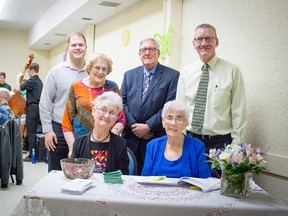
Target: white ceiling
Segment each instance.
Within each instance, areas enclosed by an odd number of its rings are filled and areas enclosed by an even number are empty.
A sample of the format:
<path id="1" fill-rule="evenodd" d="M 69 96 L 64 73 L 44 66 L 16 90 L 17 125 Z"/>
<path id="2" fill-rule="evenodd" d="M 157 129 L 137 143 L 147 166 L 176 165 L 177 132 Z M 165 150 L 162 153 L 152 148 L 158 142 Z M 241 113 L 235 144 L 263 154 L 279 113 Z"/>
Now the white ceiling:
<path id="1" fill-rule="evenodd" d="M 67 35 L 73 32 L 84 32 L 86 24 L 97 24 L 127 8 L 140 1 L 141 0 L 7 0 L 0 15 L 0 30 L 8 29 L 26 31 L 28 32 L 28 46 L 30 49 L 45 50 L 49 50 L 62 43 L 67 39 Z M 120 5 L 115 7 L 107 6 L 103 6 L 106 2 Z M 91 18 L 91 20 L 84 20 L 81 18 Z"/>

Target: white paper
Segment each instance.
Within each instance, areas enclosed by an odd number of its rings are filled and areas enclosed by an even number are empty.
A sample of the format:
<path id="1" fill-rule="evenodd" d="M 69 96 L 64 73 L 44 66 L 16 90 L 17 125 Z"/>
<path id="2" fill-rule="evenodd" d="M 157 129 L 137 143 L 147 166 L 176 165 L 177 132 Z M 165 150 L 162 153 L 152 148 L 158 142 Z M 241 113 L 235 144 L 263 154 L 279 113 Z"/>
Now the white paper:
<path id="1" fill-rule="evenodd" d="M 140 184 L 149 184 L 158 185 L 156 184 L 171 186 L 177 186 L 177 181 L 180 179 L 172 179 L 174 178 L 165 179 L 157 181 L 156 181 L 152 179 L 158 176 L 143 176 L 138 178 L 136 176 L 135 181 Z"/>
<path id="2" fill-rule="evenodd" d="M 180 184 L 186 183 L 199 187 L 203 192 L 207 192 L 215 190 L 220 189 L 221 183 L 221 179 L 211 177 L 207 178 L 202 178 L 186 177 L 181 177 L 177 183 Z"/>
<path id="3" fill-rule="evenodd" d="M 156 177 L 154 176 L 148 176 L 146 177 L 136 178 L 135 181 L 140 184 L 148 184 L 159 185 L 174 186 L 181 185 L 186 183 L 191 185 L 199 187 L 203 192 L 207 192 L 215 190 L 220 189 L 221 181 L 221 179 L 211 177 L 206 179 L 206 178 L 185 177 L 183 177 L 178 179 L 174 178 L 169 178 L 157 181 L 153 180 Z"/>
<path id="4" fill-rule="evenodd" d="M 67 183 L 62 186 L 61 187 L 61 191 L 65 193 L 74 194 L 82 194 L 88 189 L 94 186 L 95 186 L 94 182 L 93 180 L 85 179 L 75 179 Z"/>

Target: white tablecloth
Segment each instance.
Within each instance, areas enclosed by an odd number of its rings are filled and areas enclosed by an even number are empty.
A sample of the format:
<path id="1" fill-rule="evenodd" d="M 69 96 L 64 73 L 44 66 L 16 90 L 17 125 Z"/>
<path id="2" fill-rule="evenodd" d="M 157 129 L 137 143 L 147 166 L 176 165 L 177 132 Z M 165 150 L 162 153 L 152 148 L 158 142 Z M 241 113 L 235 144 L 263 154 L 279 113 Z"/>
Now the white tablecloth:
<path id="1" fill-rule="evenodd" d="M 61 192 L 61 186 L 71 181 L 65 177 L 62 171 L 52 171 L 37 184 L 32 191 L 27 192 L 20 205 L 25 209 L 31 209 L 31 202 L 35 201 L 39 203 L 45 211 L 48 210 L 52 215 L 75 216 L 103 215 L 108 216 L 140 216 L 145 215 L 154 216 L 176 216 L 184 216 L 199 215 L 204 216 L 217 215 L 250 216 L 283 215 L 288 216 L 288 207 L 268 194 L 264 191 L 253 191 L 251 195 L 245 199 L 239 199 L 221 195 L 219 190 L 207 193 L 201 191 L 188 189 L 190 187 L 179 187 L 147 185 L 139 184 L 135 182 L 135 178 L 141 178 L 141 176 L 122 176 L 124 180 L 124 184 L 106 184 L 104 183 L 102 174 L 95 174 L 91 177 L 95 182 L 96 186 L 88 190 L 83 195 L 72 195 Z"/>

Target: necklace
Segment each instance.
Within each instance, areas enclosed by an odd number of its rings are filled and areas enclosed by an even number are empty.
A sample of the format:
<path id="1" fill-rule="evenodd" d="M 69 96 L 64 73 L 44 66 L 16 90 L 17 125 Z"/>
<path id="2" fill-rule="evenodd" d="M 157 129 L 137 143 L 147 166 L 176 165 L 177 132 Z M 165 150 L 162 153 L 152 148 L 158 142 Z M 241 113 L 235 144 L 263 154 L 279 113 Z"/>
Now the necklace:
<path id="1" fill-rule="evenodd" d="M 95 142 L 102 142 L 107 139 L 110 135 L 110 133 L 108 133 L 108 135 L 102 140 L 96 140 L 93 135 L 93 131 L 91 134 L 92 138 Z"/>

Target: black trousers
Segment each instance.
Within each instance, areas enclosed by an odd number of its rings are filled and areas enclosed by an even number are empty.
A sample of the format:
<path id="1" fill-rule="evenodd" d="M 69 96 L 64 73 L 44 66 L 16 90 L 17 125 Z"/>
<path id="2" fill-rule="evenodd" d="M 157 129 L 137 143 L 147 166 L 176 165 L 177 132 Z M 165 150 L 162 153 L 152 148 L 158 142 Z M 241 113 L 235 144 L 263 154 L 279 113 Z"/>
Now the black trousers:
<path id="1" fill-rule="evenodd" d="M 210 136 L 208 135 L 201 135 L 197 134 L 187 131 L 187 134 L 202 141 L 205 145 L 205 151 L 207 155 L 209 154 L 209 150 L 214 148 L 218 149 L 219 148 L 221 149 L 225 147 L 225 145 L 231 144 L 232 140 L 231 134 L 221 135 Z M 212 176 L 217 178 L 221 178 L 221 171 L 219 170 L 212 169 Z M 207 156 L 207 160 L 209 159 Z M 210 167 L 210 164 L 209 165 Z"/>
<path id="2" fill-rule="evenodd" d="M 137 171 L 137 175 L 141 175 L 144 164 L 145 156 L 146 152 L 146 148 L 147 144 L 150 140 L 147 140 L 141 139 L 139 143 L 139 145 L 137 151 L 134 153 L 137 160 L 137 166 L 138 170 Z"/>
<path id="3" fill-rule="evenodd" d="M 221 135 L 217 135 L 213 136 L 196 134 L 188 131 L 187 134 L 193 137 L 198 139 L 204 143 L 205 145 L 205 150 L 207 154 L 209 154 L 209 150 L 213 148 L 221 148 L 221 149 L 225 147 L 225 145 L 228 145 L 232 143 L 232 139 L 231 134 Z"/>
<path id="4" fill-rule="evenodd" d="M 40 121 L 39 108 L 38 104 L 32 104 L 27 106 L 26 119 L 26 125 L 27 135 L 26 140 L 28 141 L 29 153 L 29 157 L 31 157 L 33 147 L 36 151 L 36 145 L 37 137 L 36 139 L 37 128 Z"/>
<path id="5" fill-rule="evenodd" d="M 54 151 L 48 151 L 48 172 L 50 172 L 52 170 L 61 170 L 60 160 L 68 157 L 68 155 L 69 149 L 65 139 L 64 136 L 62 129 L 62 125 L 58 123 L 54 122 L 52 122 L 52 124 L 53 130 L 57 137 L 58 142 L 59 143 L 55 144 L 56 148 Z"/>

